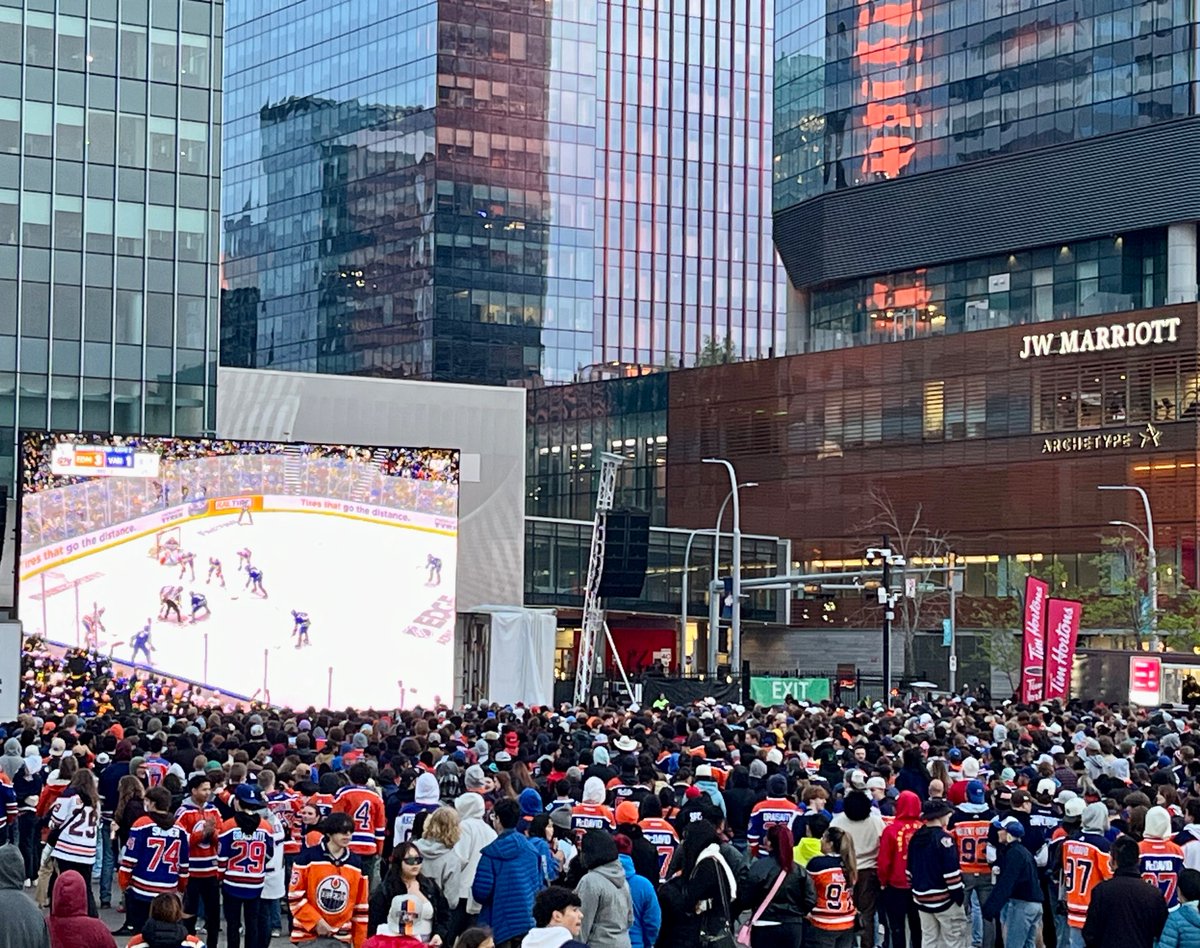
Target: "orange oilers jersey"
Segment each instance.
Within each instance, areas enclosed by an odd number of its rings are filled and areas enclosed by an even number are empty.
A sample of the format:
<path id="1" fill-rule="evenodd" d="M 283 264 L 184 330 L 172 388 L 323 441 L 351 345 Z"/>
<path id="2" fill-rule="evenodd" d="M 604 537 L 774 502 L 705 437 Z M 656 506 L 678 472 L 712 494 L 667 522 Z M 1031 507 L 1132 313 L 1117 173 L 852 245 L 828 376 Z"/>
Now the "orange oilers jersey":
<path id="1" fill-rule="evenodd" d="M 1175 910 L 1179 906 L 1178 885 L 1178 878 L 1185 866 L 1182 849 L 1175 843 L 1169 840 L 1153 839 L 1144 839 L 1139 843 L 1140 859 L 1140 868 L 1143 879 L 1159 888 L 1163 895 L 1169 911 Z"/>
<path id="2" fill-rule="evenodd" d="M 655 848 L 659 862 L 660 882 L 667 881 L 666 871 L 679 844 L 679 838 L 674 828 L 665 819 L 649 818 L 640 821 L 639 825 L 642 829 L 643 837 Z"/>
<path id="3" fill-rule="evenodd" d="M 583 804 L 574 805 L 571 810 L 571 828 L 575 835 L 577 842 L 581 841 L 584 834 L 591 829 L 602 829 L 612 832 L 616 827 L 614 811 L 605 804 Z"/>
<path id="4" fill-rule="evenodd" d="M 1080 929 L 1084 926 L 1091 897 L 1095 887 L 1112 876 L 1112 867 L 1109 842 L 1101 834 L 1085 833 L 1080 838 L 1064 840 L 1062 844 L 1062 877 L 1068 912 L 1068 922 L 1071 927 Z"/>
<path id="5" fill-rule="evenodd" d="M 291 939 L 293 944 L 304 944 L 318 939 L 318 921 L 323 920 L 333 931 L 333 939 L 348 945 L 361 945 L 366 938 L 368 918 L 368 883 L 362 872 L 358 858 L 349 852 L 335 860 L 324 844 L 303 849 L 295 861 L 289 882 L 288 897 L 293 921 Z"/>
<path id="6" fill-rule="evenodd" d="M 809 861 L 806 868 L 813 882 L 817 899 L 816 904 L 807 917 L 813 927 L 828 931 L 852 931 L 856 922 L 856 910 L 853 898 L 853 888 L 847 882 L 840 857 L 829 855 L 817 855 Z"/>
<path id="7" fill-rule="evenodd" d="M 334 796 L 333 811 L 344 813 L 350 816 L 354 824 L 349 849 L 357 855 L 366 856 L 381 854 L 383 850 L 386 826 L 385 808 L 381 796 L 364 786 L 349 785 L 341 788 Z"/>
<path id="8" fill-rule="evenodd" d="M 987 850 L 988 836 L 994 811 L 988 809 L 978 813 L 968 813 L 957 809 L 951 819 L 948 830 L 953 837 L 957 846 L 961 873 L 968 875 L 990 875 L 991 869 L 987 859 Z"/>

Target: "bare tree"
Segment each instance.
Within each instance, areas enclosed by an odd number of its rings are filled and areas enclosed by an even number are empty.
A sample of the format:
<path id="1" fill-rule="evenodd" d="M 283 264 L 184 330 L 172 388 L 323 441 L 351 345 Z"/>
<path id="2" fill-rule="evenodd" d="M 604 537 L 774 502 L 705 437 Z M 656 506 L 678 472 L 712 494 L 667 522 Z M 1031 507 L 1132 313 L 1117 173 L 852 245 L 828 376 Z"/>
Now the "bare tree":
<path id="1" fill-rule="evenodd" d="M 913 646 L 915 634 L 919 629 L 932 627 L 948 614 L 946 585 L 949 581 L 949 574 L 933 570 L 947 565 L 951 547 L 947 535 L 931 528 L 924 519 L 922 504 L 918 503 L 911 510 L 900 511 L 884 489 L 871 488 L 869 497 L 873 514 L 856 530 L 867 538 L 869 547 L 876 544 L 879 536 L 887 536 L 890 548 L 905 559 L 905 566 L 893 571 L 893 583 L 898 582 L 901 595 L 896 604 L 893 631 L 902 634 L 905 675 L 911 675 L 915 669 Z M 913 596 L 904 595 L 914 585 Z"/>

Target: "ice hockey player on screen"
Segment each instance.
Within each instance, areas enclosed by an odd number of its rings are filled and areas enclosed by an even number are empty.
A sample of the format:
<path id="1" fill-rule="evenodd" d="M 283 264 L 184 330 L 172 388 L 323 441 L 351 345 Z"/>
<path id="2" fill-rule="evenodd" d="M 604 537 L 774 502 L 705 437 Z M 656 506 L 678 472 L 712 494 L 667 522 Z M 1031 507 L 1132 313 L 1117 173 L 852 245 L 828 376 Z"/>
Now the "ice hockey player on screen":
<path id="1" fill-rule="evenodd" d="M 269 598 L 262 582 L 263 576 L 262 570 L 252 565 L 247 565 L 247 571 L 248 577 L 246 585 L 244 588 L 248 589 L 253 593 L 257 593 L 263 598 Z"/>
<path id="2" fill-rule="evenodd" d="M 220 559 L 215 557 L 210 557 L 208 573 L 206 580 L 206 585 L 211 583 L 215 576 L 221 587 L 225 589 L 225 582 L 223 577 L 222 566 Z"/>
<path id="3" fill-rule="evenodd" d="M 195 581 L 195 567 L 194 569 L 195 554 L 192 552 L 181 551 L 179 555 L 179 563 L 181 567 L 179 579 L 183 579 L 189 570 L 191 574 L 190 579 Z"/>
<path id="4" fill-rule="evenodd" d="M 426 567 L 428 574 L 426 586 L 436 586 L 440 585 L 441 579 L 442 561 L 431 553 L 427 555 Z"/>
<path id="5" fill-rule="evenodd" d="M 251 564 L 251 552 L 249 548 L 244 548 L 238 551 L 237 550 L 238 562 L 238 571 L 240 572 L 244 569 L 248 570 Z"/>
<path id="6" fill-rule="evenodd" d="M 131 644 L 132 650 L 131 663 L 136 664 L 138 653 L 141 652 L 145 655 L 146 664 L 150 665 L 154 664 L 149 654 L 155 650 L 150 642 L 151 636 L 151 621 L 148 617 L 145 627 L 133 637 Z"/>
<path id="7" fill-rule="evenodd" d="M 211 613 L 205 596 L 193 590 L 190 592 L 191 608 L 191 618 L 193 622 L 197 620 L 197 613 L 201 610 L 203 610 L 205 617 L 209 617 Z"/>
<path id="8" fill-rule="evenodd" d="M 104 632 L 105 628 L 102 621 L 102 616 L 105 610 L 101 608 L 94 601 L 92 613 L 81 616 L 81 622 L 83 626 L 85 635 L 85 644 L 89 649 L 98 650 L 100 646 L 100 633 Z"/>
<path id="9" fill-rule="evenodd" d="M 292 614 L 294 621 L 293 635 L 297 638 L 295 648 L 298 649 L 311 644 L 309 640 L 310 617 L 307 613 L 302 611 L 292 610 Z"/>

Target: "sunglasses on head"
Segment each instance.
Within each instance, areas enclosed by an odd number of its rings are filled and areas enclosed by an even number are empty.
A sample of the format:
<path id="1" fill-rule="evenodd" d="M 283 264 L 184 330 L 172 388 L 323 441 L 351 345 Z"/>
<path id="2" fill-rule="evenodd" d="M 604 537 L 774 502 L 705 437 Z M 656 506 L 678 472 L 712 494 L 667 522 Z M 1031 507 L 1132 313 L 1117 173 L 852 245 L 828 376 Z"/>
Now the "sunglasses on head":
<path id="1" fill-rule="evenodd" d="M 418 856 L 403 857 L 403 863 L 407 865 L 419 865 L 423 863 L 423 857 Z"/>

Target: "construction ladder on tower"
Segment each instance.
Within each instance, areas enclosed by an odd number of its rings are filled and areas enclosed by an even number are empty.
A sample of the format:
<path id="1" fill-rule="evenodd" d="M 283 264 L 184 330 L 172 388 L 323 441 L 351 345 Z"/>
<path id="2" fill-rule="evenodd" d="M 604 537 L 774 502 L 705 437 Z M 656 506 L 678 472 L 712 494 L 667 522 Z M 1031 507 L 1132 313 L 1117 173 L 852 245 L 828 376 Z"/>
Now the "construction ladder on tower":
<path id="1" fill-rule="evenodd" d="M 283 455 L 284 461 L 283 477 L 285 493 L 291 495 L 305 494 L 305 482 L 304 478 L 305 464 L 305 455 L 300 445 L 290 444 L 284 447 Z"/>
<path id="2" fill-rule="evenodd" d="M 605 614 L 600 602 L 600 588 L 603 571 L 606 538 L 607 516 L 613 507 L 617 469 L 625 460 L 621 456 L 604 451 L 601 455 L 601 467 L 586 583 L 575 687 L 575 705 L 587 705 L 596 668 L 597 648 L 602 632 L 606 637 L 617 665 L 631 698 L 634 694 L 605 620 Z"/>
<path id="3" fill-rule="evenodd" d="M 376 448 L 373 453 L 371 461 L 362 467 L 357 477 L 352 493 L 352 500 L 363 505 L 370 500 L 372 490 L 378 481 L 378 477 L 383 469 L 383 464 L 387 461 L 389 453 L 386 448 Z"/>

